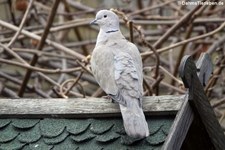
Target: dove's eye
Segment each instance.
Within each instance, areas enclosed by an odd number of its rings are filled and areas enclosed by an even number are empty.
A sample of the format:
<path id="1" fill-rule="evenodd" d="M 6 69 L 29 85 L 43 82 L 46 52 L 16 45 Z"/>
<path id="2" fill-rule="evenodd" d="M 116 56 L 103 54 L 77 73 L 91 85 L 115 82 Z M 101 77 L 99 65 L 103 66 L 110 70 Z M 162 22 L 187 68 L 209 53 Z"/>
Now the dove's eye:
<path id="1" fill-rule="evenodd" d="M 102 16 L 105 18 L 108 16 L 106 15 Z"/>

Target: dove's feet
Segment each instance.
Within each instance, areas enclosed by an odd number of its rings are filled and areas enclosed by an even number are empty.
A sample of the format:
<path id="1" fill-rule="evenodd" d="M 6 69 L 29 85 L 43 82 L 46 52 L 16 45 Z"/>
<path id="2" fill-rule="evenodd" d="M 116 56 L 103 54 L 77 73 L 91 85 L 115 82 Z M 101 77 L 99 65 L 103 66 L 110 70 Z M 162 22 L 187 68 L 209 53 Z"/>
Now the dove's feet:
<path id="1" fill-rule="evenodd" d="M 114 101 L 109 95 L 105 96 L 102 96 L 102 98 L 109 100 L 111 100 L 112 103 L 115 103 L 115 99 Z"/>

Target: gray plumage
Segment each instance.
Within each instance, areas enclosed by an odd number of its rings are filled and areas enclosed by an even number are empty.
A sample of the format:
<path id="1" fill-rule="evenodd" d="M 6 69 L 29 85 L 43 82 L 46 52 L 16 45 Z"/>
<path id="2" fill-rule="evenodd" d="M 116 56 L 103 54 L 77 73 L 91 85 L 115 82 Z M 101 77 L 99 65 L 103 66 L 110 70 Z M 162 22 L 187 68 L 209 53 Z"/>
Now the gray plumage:
<path id="1" fill-rule="evenodd" d="M 136 46 L 125 39 L 120 31 L 119 26 L 119 19 L 117 15 L 111 11 L 107 10 L 102 10 L 97 13 L 96 18 L 91 24 L 97 24 L 100 26 L 100 30 L 97 39 L 96 45 L 93 51 L 91 61 L 91 65 L 92 71 L 96 80 L 102 89 L 114 100 L 119 103 L 120 109 L 122 114 L 124 126 L 126 133 L 130 136 L 136 138 L 143 138 L 148 136 L 149 134 L 148 124 L 147 124 L 142 108 L 142 99 L 143 89 L 142 84 L 143 80 L 142 67 L 142 62 L 140 54 Z"/>

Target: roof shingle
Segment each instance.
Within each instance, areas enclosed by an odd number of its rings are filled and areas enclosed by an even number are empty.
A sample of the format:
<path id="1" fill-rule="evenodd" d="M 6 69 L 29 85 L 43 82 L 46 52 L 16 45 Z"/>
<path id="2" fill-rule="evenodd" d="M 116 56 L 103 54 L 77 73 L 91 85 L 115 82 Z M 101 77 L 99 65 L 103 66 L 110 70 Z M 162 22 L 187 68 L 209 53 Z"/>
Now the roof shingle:
<path id="1" fill-rule="evenodd" d="M 150 136 L 144 139 L 140 140 L 129 138 L 125 133 L 123 126 L 122 119 L 120 118 L 77 119 L 55 119 L 51 118 L 33 119 L 0 119 L 0 150 L 10 150 L 14 149 L 33 150 L 46 150 L 50 149 L 57 150 L 72 150 L 77 149 L 82 150 L 95 149 L 104 149 L 108 150 L 113 149 L 123 150 L 128 149 L 157 149 L 161 147 L 164 141 L 173 122 L 174 116 L 157 116 L 155 117 L 148 117 L 146 118 L 149 125 L 150 132 Z"/>

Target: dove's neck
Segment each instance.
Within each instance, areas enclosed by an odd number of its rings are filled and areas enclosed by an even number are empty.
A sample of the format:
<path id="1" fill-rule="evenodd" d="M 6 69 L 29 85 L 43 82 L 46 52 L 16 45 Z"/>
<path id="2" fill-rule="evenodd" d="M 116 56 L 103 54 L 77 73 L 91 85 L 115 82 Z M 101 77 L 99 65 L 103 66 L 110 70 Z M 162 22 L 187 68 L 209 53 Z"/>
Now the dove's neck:
<path id="1" fill-rule="evenodd" d="M 119 29 L 112 29 L 107 31 L 100 29 L 97 39 L 97 41 L 96 45 L 100 43 L 103 44 L 101 43 L 105 43 L 110 40 L 115 39 L 124 38 Z"/>

